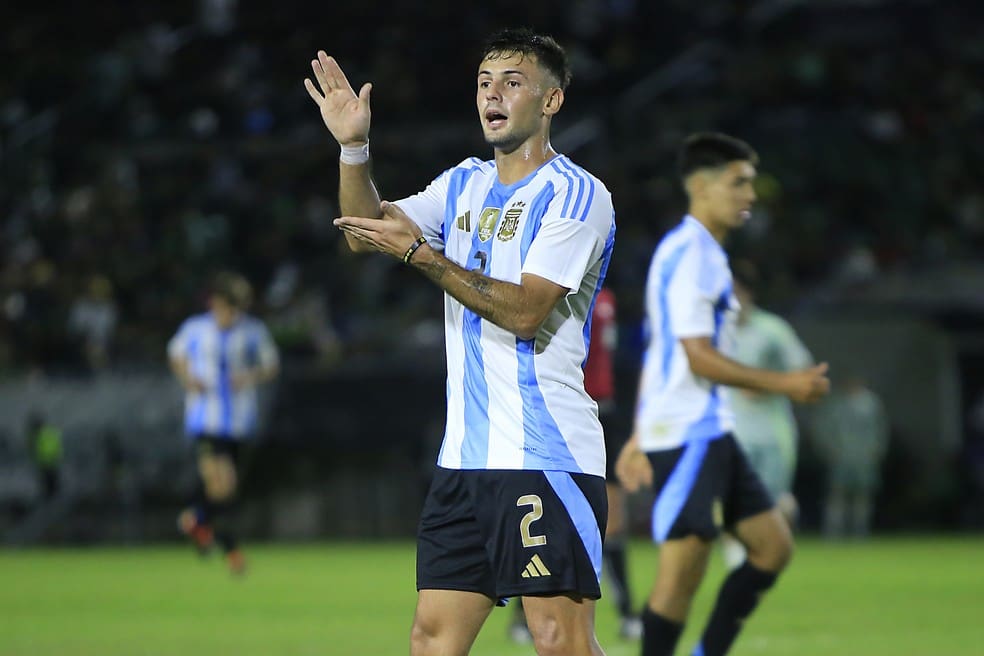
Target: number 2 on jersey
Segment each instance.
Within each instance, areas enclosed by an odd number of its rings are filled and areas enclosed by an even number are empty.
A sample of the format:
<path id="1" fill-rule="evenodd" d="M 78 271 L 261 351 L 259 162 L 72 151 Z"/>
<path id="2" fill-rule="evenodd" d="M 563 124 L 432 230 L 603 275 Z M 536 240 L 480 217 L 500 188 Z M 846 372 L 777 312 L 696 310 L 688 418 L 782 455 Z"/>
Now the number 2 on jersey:
<path id="1" fill-rule="evenodd" d="M 470 270 L 484 274 L 486 268 L 488 257 L 488 253 L 484 251 L 479 250 L 474 253 L 471 259 L 476 259 L 479 261 L 479 265 Z"/>
<path id="2" fill-rule="evenodd" d="M 543 545 L 547 543 L 547 537 L 544 535 L 531 535 L 530 530 L 531 524 L 541 518 L 543 513 L 543 505 L 540 496 L 531 494 L 519 497 L 517 501 L 516 507 L 531 506 L 531 511 L 524 515 L 520 522 L 520 532 L 524 548 Z"/>

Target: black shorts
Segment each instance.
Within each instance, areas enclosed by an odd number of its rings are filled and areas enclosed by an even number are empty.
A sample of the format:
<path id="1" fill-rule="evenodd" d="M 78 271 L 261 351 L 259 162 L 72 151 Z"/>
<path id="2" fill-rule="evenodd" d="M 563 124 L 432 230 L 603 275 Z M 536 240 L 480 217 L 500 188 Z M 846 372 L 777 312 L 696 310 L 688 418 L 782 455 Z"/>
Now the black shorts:
<path id="1" fill-rule="evenodd" d="M 652 534 L 655 542 L 695 535 L 706 540 L 712 540 L 718 536 L 722 528 L 728 529 L 741 520 L 772 508 L 774 502 L 733 436 L 729 433 L 715 439 L 694 441 L 677 448 L 646 453 L 653 467 L 653 486 L 657 493 L 652 512 Z"/>
<path id="2" fill-rule="evenodd" d="M 437 468 L 420 519 L 417 544 L 417 589 L 445 589 L 477 592 L 498 600 L 516 596 L 548 595 L 570 592 L 594 599 L 599 599 L 602 543 L 607 517 L 607 500 L 603 478 L 594 475 L 520 470 L 456 470 Z"/>
<path id="3" fill-rule="evenodd" d="M 244 450 L 243 445 L 243 440 L 204 434 L 192 436 L 192 441 L 196 457 L 207 455 L 222 456 L 228 456 L 237 466 L 241 464 L 242 455 Z"/>

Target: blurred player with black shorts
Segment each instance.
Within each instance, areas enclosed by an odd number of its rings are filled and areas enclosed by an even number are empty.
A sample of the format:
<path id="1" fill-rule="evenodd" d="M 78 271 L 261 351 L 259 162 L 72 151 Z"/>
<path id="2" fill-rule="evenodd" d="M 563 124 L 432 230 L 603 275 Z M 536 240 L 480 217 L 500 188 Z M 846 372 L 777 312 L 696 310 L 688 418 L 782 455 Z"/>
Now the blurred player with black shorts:
<path id="1" fill-rule="evenodd" d="M 179 528 L 204 552 L 217 540 L 225 553 L 230 570 L 238 575 L 245 571 L 245 560 L 238 544 L 234 520 L 243 446 L 255 432 L 258 415 L 257 386 L 274 378 L 279 372 L 278 352 L 263 321 L 246 313 L 252 299 L 251 286 L 241 275 L 223 271 L 213 279 L 209 293 L 209 311 L 192 316 L 183 323 L 168 345 L 169 364 L 185 390 L 185 432 L 194 447 L 199 487 L 192 504 L 179 515 Z"/>

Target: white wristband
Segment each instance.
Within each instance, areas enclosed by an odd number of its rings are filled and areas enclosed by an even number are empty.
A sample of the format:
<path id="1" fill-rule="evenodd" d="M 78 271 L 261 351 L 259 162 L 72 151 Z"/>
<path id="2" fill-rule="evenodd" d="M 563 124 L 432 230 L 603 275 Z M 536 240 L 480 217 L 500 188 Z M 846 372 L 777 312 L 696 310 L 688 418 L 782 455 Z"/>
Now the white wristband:
<path id="1" fill-rule="evenodd" d="M 369 145 L 367 140 L 364 144 L 355 146 L 341 145 L 340 158 L 340 162 L 349 165 L 358 165 L 365 164 L 369 159 Z"/>

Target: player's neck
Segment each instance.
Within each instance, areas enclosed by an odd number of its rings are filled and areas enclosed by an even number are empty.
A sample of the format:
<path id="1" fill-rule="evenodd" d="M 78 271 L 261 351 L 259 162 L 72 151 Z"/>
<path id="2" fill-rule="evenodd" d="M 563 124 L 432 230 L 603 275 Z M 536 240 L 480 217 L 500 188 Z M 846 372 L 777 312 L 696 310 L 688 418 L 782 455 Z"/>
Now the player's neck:
<path id="1" fill-rule="evenodd" d="M 495 158 L 499 181 L 505 185 L 513 184 L 529 175 L 557 155 L 545 135 L 537 135 L 532 137 L 513 150 L 507 152 L 497 149 L 495 151 Z"/>
<path id="2" fill-rule="evenodd" d="M 689 214 L 703 225 L 717 242 L 723 244 L 730 230 L 727 226 L 712 220 L 712 214 L 698 204 L 690 205 Z"/>

